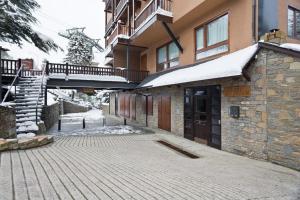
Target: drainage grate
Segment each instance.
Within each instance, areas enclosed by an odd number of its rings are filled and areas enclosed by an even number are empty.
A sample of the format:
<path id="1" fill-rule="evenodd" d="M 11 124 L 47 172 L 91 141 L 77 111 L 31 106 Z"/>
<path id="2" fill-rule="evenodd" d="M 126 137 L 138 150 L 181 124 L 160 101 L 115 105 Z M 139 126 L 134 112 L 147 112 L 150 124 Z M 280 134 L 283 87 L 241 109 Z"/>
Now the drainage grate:
<path id="1" fill-rule="evenodd" d="M 174 150 L 190 158 L 195 159 L 199 158 L 200 157 L 196 155 L 188 152 L 173 145 L 161 140 L 158 140 L 157 142 Z"/>

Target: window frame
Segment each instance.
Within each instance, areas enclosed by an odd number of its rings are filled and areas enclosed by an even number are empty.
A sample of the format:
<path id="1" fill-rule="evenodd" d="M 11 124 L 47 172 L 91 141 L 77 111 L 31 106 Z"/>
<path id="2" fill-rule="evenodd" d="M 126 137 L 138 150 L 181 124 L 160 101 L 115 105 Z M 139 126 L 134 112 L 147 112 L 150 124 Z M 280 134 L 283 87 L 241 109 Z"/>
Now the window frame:
<path id="1" fill-rule="evenodd" d="M 180 50 L 178 49 L 178 57 L 171 59 L 169 57 L 169 48 L 170 44 L 175 43 L 172 41 L 170 41 L 166 43 L 156 49 L 156 71 L 158 72 L 162 71 L 175 67 L 179 66 L 179 60 L 180 54 Z M 166 61 L 162 63 L 159 63 L 159 50 L 163 48 L 166 48 Z M 170 67 L 170 63 L 175 62 L 177 61 L 178 63 L 178 65 L 177 65 Z M 164 65 L 167 64 L 167 68 L 165 69 L 164 70 Z M 174 45 L 178 48 L 176 44 Z M 178 38 L 177 40 L 179 40 Z"/>
<path id="2" fill-rule="evenodd" d="M 287 15 L 287 32 L 288 34 L 287 34 L 289 38 L 291 38 L 295 39 L 300 40 L 300 35 L 298 36 L 296 35 L 297 31 L 297 22 L 296 13 L 298 12 L 300 15 L 300 9 L 298 9 L 292 6 L 288 6 Z M 288 22 L 289 18 L 289 10 L 293 11 L 294 23 L 292 35 L 289 35 L 289 21 Z"/>
<path id="3" fill-rule="evenodd" d="M 230 15 L 229 11 L 226 12 L 221 14 L 213 18 L 194 28 L 194 58 L 196 62 L 209 60 L 213 58 L 217 57 L 221 55 L 228 54 L 226 53 L 230 52 Z M 207 45 L 208 39 L 208 25 L 213 22 L 227 15 L 228 15 L 228 23 L 227 32 L 228 36 L 227 40 L 225 40 L 210 46 Z M 226 45 L 228 46 L 228 50 L 225 52 L 219 53 L 214 55 L 199 59 L 197 59 L 197 54 L 219 47 L 224 46 L 222 45 Z M 197 49 L 197 31 L 202 28 L 203 28 L 203 41 L 204 47 L 201 49 Z"/>

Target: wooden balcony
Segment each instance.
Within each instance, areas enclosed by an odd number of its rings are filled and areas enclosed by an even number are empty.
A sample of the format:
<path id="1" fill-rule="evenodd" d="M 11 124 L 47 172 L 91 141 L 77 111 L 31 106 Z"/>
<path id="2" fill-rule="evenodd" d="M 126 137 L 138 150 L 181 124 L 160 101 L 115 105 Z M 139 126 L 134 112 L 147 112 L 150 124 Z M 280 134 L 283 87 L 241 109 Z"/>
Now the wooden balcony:
<path id="1" fill-rule="evenodd" d="M 117 26 L 115 28 L 112 33 L 107 40 L 107 45 L 113 44 L 111 43 L 119 36 L 120 36 L 124 39 L 126 39 L 127 36 L 129 39 L 129 29 L 127 25 L 123 25 L 119 23 L 117 23 Z"/>
<path id="2" fill-rule="evenodd" d="M 108 22 L 105 27 L 105 33 L 107 33 L 112 26 L 113 24 L 113 16 Z"/>
<path id="3" fill-rule="evenodd" d="M 113 82 L 113 77 L 116 76 L 122 77 L 126 79 L 131 82 L 138 83 L 142 81 L 148 76 L 149 72 L 147 71 L 132 70 L 124 69 L 113 68 L 101 67 L 93 67 L 89 66 L 73 65 L 66 64 L 52 63 L 48 63 L 47 67 L 46 68 L 46 74 L 49 75 L 53 74 L 56 75 L 62 74 L 63 75 L 72 75 L 76 74 L 81 75 L 83 80 L 85 75 L 104 76 L 111 76 Z"/>
<path id="4" fill-rule="evenodd" d="M 128 0 L 120 0 L 120 1 L 116 7 L 115 12 L 116 19 L 118 19 L 118 18 L 120 14 L 125 8 L 128 4 Z"/>
<path id="5" fill-rule="evenodd" d="M 168 12 L 171 13 L 172 11 L 172 1 L 170 0 L 151 0 L 147 6 L 139 13 L 135 19 L 135 27 L 133 28 L 137 29 L 140 28 L 141 25 L 149 19 L 152 15 L 159 14 L 163 15 Z"/>

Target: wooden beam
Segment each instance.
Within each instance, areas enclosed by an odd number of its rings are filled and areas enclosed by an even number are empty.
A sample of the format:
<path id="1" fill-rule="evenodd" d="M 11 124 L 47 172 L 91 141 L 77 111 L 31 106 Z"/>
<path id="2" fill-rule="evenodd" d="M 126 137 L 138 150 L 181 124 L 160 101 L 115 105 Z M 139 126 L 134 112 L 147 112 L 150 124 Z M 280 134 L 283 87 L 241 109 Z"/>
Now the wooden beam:
<path id="1" fill-rule="evenodd" d="M 179 42 L 178 41 L 176 37 L 166 22 L 162 22 L 163 25 L 169 35 L 174 43 L 175 43 L 178 48 L 181 52 L 182 53 L 183 53 L 183 49 Z"/>

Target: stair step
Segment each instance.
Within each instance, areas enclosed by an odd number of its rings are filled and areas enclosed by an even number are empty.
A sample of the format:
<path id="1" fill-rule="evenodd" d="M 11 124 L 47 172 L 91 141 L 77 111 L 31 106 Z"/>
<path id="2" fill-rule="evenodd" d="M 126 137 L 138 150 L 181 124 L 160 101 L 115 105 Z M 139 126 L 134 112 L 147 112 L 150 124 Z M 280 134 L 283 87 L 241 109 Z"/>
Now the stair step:
<path id="1" fill-rule="evenodd" d="M 16 114 L 21 114 L 25 113 L 36 112 L 36 111 L 35 107 L 34 109 L 26 109 L 22 108 L 24 109 L 18 109 L 20 110 L 16 109 Z M 42 109 L 40 108 L 38 108 L 38 112 L 42 112 Z"/>
<path id="2" fill-rule="evenodd" d="M 31 109 L 35 109 L 36 107 L 36 103 L 31 103 L 33 104 L 19 104 L 16 106 L 15 107 L 16 110 Z M 38 104 L 38 108 L 42 108 L 44 106 L 42 104 Z"/>
<path id="3" fill-rule="evenodd" d="M 33 117 L 28 117 L 16 119 L 17 124 L 18 123 L 30 121 L 35 122 L 36 121 L 36 117 L 35 116 Z M 38 116 L 38 121 L 40 121 L 40 119 Z"/>
<path id="4" fill-rule="evenodd" d="M 28 113 L 24 114 L 16 114 L 16 117 L 17 119 L 27 117 L 35 117 L 36 115 L 36 113 Z M 38 116 L 41 116 L 41 113 L 38 112 Z"/>

